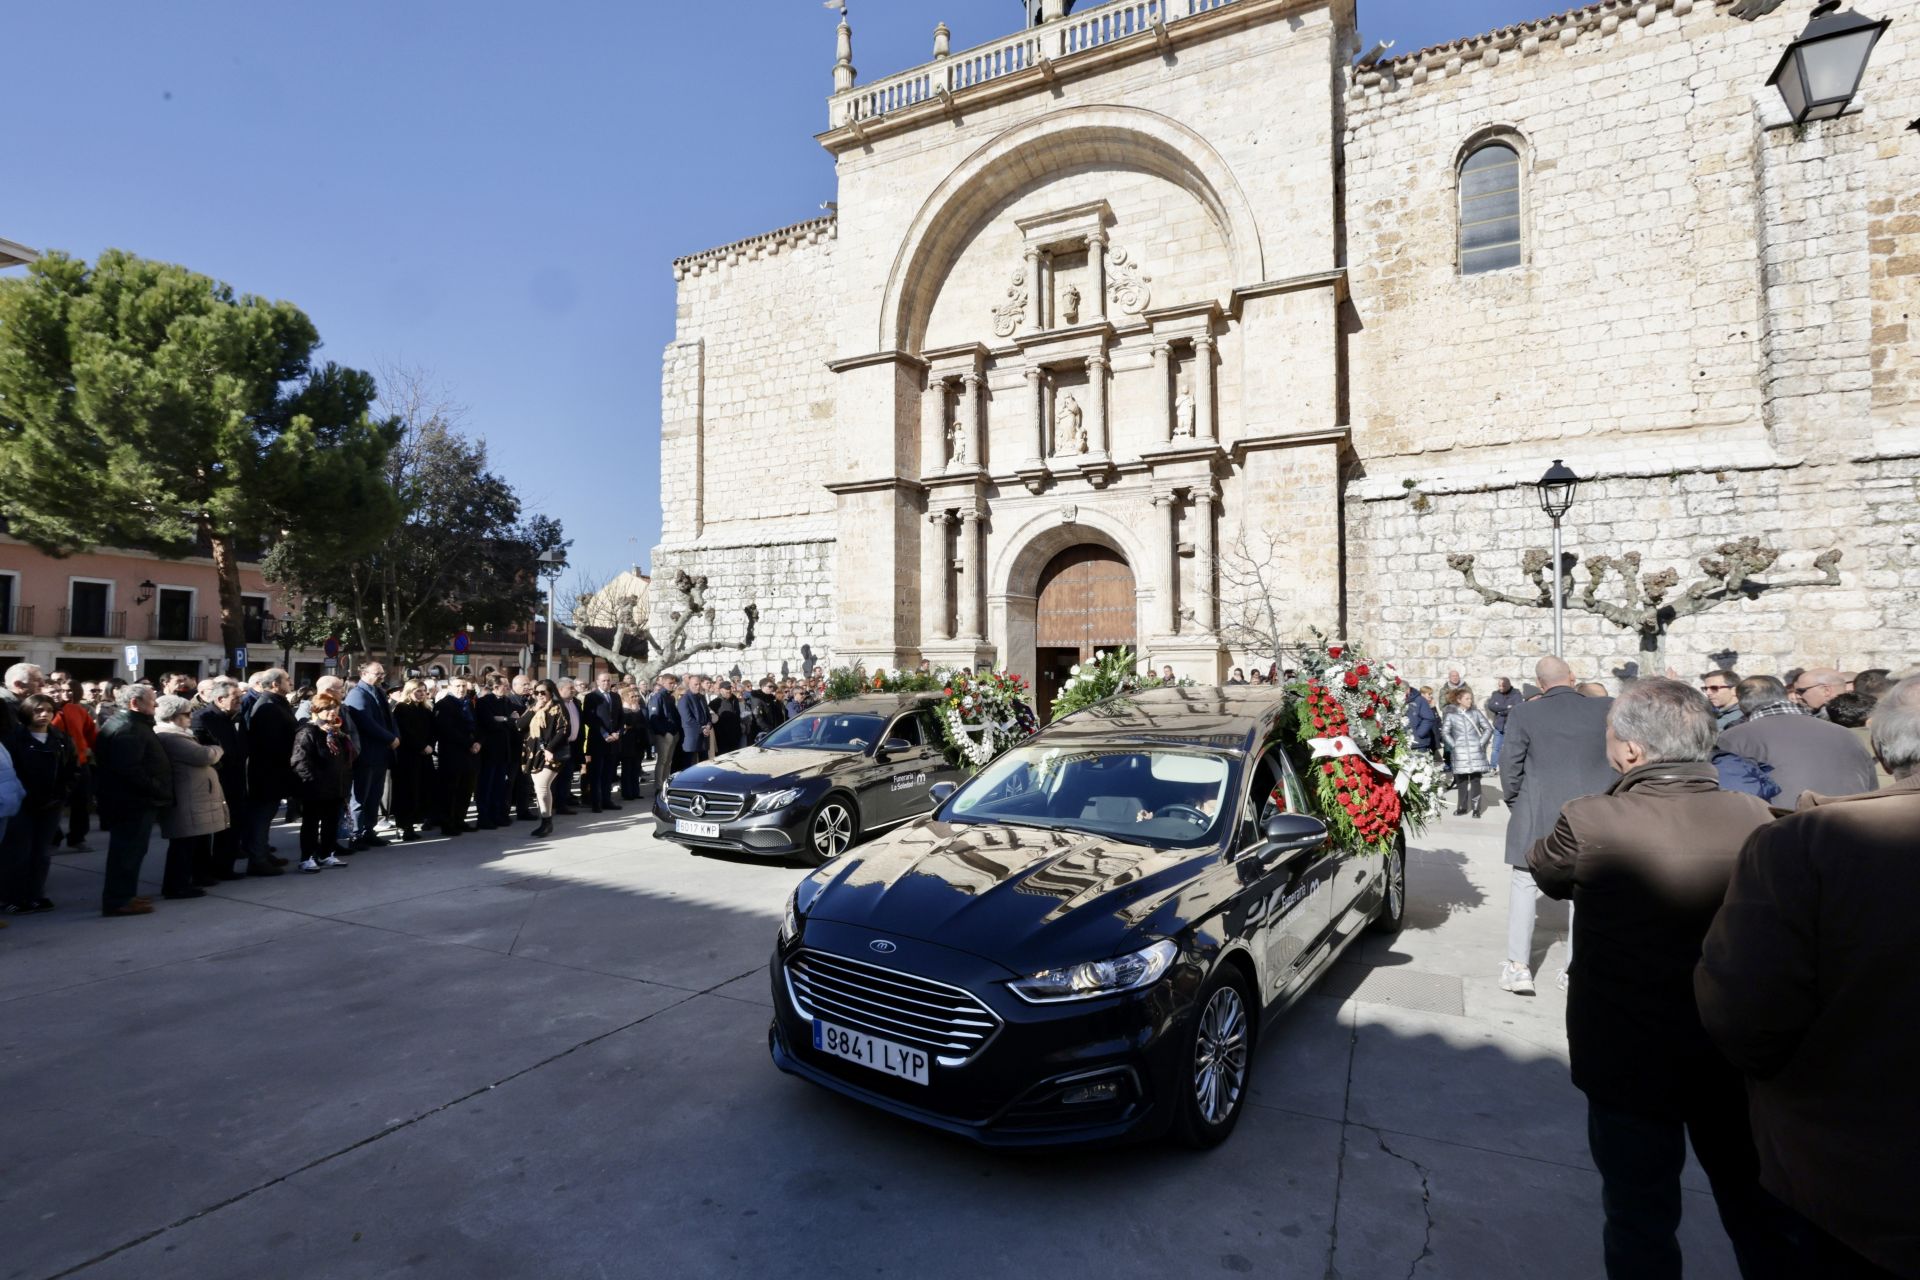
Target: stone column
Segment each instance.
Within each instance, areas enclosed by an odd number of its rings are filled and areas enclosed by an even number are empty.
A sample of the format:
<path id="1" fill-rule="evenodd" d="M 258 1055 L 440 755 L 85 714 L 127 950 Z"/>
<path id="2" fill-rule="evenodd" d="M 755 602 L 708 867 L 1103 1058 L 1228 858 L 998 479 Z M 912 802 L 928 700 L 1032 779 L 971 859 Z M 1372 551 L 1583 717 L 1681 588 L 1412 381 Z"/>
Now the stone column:
<path id="1" fill-rule="evenodd" d="M 1173 436 L 1175 411 L 1173 386 L 1171 376 L 1171 348 L 1166 342 L 1158 342 L 1152 349 L 1154 370 L 1157 381 L 1157 391 L 1160 413 L 1159 443 L 1170 446 Z"/>
<path id="2" fill-rule="evenodd" d="M 922 474 L 936 473 L 944 468 L 947 461 L 946 380 L 930 374 L 922 399 Z"/>
<path id="3" fill-rule="evenodd" d="M 1203 334 L 1195 338 L 1195 378 L 1194 395 L 1196 402 L 1196 435 L 1198 439 L 1210 441 L 1217 438 L 1214 401 L 1214 358 L 1215 342 L 1212 336 Z"/>
<path id="4" fill-rule="evenodd" d="M 1210 635 L 1217 634 L 1219 627 L 1217 593 L 1215 587 L 1218 550 L 1218 536 L 1215 517 L 1215 507 L 1220 495 L 1217 484 L 1210 483 L 1204 487 L 1196 487 L 1193 492 L 1195 514 L 1199 523 L 1198 554 L 1195 560 L 1195 591 L 1198 597 L 1196 617 L 1201 627 Z"/>
<path id="5" fill-rule="evenodd" d="M 1107 315 L 1106 254 L 1108 243 L 1108 235 L 1103 229 L 1089 235 L 1087 239 L 1088 262 L 1092 277 L 1093 305 L 1090 309 L 1091 318 L 1105 320 Z"/>
<path id="6" fill-rule="evenodd" d="M 1109 454 L 1108 376 L 1109 360 L 1103 353 L 1088 356 L 1086 363 L 1088 378 L 1088 405 L 1086 409 L 1089 453 L 1103 457 Z"/>
<path id="7" fill-rule="evenodd" d="M 970 371 L 963 375 L 959 419 L 969 465 L 984 466 L 985 462 L 982 435 L 982 400 L 983 380 L 980 374 Z"/>
<path id="8" fill-rule="evenodd" d="M 1147 535 L 1148 544 L 1153 548 L 1150 568 L 1154 575 L 1161 602 L 1160 614 L 1161 632 L 1166 635 L 1174 635 L 1178 629 L 1176 578 L 1178 562 L 1176 551 L 1178 530 L 1178 508 L 1174 493 L 1159 490 L 1152 495 L 1151 502 L 1155 510 Z"/>
<path id="9" fill-rule="evenodd" d="M 948 607 L 948 587 L 952 574 L 952 560 L 948 545 L 948 527 L 952 519 L 950 511 L 942 509 L 927 512 L 922 545 L 922 644 L 952 639 L 953 626 Z"/>
<path id="10" fill-rule="evenodd" d="M 1044 461 L 1048 455 L 1047 444 L 1047 416 L 1045 371 L 1037 366 L 1030 366 L 1025 371 L 1028 387 L 1028 398 L 1032 420 L 1034 448 L 1032 458 Z"/>
<path id="11" fill-rule="evenodd" d="M 1026 272 L 1031 288 L 1029 309 L 1026 326 L 1026 332 L 1037 332 L 1045 327 L 1047 283 L 1043 275 L 1043 254 L 1037 246 L 1029 246 L 1025 251 Z"/>
<path id="12" fill-rule="evenodd" d="M 984 560 L 981 547 L 982 535 L 982 512 L 972 508 L 964 508 L 959 512 L 960 526 L 959 568 L 957 579 L 957 589 L 959 605 L 959 638 L 977 643 L 983 638 L 981 625 L 982 571 Z"/>

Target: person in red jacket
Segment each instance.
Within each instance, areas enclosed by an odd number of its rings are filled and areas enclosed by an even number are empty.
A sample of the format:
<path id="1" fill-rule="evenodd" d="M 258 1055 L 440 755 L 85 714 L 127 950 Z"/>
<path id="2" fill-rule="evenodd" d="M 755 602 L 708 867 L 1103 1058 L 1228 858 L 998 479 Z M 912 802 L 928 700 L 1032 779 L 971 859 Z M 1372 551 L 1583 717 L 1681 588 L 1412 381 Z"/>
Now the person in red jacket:
<path id="1" fill-rule="evenodd" d="M 76 685 L 69 673 L 56 671 L 50 678 L 50 692 L 58 706 L 53 723 L 71 742 L 77 754 L 78 768 L 68 803 L 65 843 L 69 852 L 86 852 L 92 849 L 85 841 L 89 831 L 92 790 L 92 759 L 98 728 L 93 715 L 82 702 L 80 686 Z"/>

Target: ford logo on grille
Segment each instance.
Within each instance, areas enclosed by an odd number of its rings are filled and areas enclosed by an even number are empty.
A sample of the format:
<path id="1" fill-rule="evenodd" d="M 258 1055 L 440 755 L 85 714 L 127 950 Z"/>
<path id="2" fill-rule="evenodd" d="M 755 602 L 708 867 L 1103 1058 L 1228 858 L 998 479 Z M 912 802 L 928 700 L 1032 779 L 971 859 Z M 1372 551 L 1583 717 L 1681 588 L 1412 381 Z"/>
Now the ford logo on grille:
<path id="1" fill-rule="evenodd" d="M 696 818 L 703 817 L 707 810 L 707 802 L 705 796 L 700 794 L 695 794 L 690 801 L 689 808 L 690 813 Z"/>
<path id="2" fill-rule="evenodd" d="M 896 945 L 889 941 L 877 939 L 869 942 L 870 949 L 881 954 L 893 954 L 897 949 Z"/>

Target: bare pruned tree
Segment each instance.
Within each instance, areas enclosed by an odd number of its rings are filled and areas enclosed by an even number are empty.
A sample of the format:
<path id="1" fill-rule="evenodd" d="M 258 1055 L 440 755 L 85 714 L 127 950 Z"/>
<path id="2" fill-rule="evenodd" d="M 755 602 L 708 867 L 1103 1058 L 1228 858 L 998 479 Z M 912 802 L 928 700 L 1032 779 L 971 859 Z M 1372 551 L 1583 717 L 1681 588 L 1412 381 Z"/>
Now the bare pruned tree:
<path id="1" fill-rule="evenodd" d="M 1735 599 L 1754 599 L 1771 590 L 1840 586 L 1840 549 L 1823 551 L 1812 563 L 1818 576 L 1790 581 L 1755 582 L 1752 575 L 1770 570 L 1784 553 L 1750 536 L 1718 544 L 1714 552 L 1696 561 L 1705 576 L 1688 585 L 1676 598 L 1672 595 L 1681 582 L 1679 571 L 1669 568 L 1642 576 L 1642 554 L 1632 551 L 1619 556 L 1598 555 L 1586 560 L 1588 582 L 1576 593 L 1573 572 L 1580 557 L 1565 552 L 1560 569 L 1564 608 L 1592 613 L 1640 636 L 1642 652 L 1658 653 L 1672 624 L 1681 618 L 1703 613 Z M 1522 555 L 1522 572 L 1534 583 L 1531 594 L 1504 592 L 1478 581 L 1475 555 L 1449 554 L 1448 563 L 1486 603 L 1551 609 L 1553 585 L 1549 576 L 1550 552 L 1535 548 Z M 1618 580 L 1617 602 L 1599 597 L 1610 578 Z"/>
<path id="2" fill-rule="evenodd" d="M 1287 572 L 1288 558 L 1286 541 L 1272 528 L 1249 530 L 1243 527 L 1218 555 L 1216 567 L 1219 636 L 1231 647 L 1267 655 L 1281 671 L 1288 666 L 1288 653 L 1300 628 L 1298 620 L 1287 618 L 1283 602 L 1290 590 Z"/>
<path id="3" fill-rule="evenodd" d="M 734 634 L 707 604 L 707 578 L 676 570 L 671 579 L 655 578 L 643 593 L 637 575 L 623 575 L 604 585 L 587 578 L 577 579 L 573 590 L 562 593 L 560 608 L 570 633 L 591 653 L 642 684 L 695 656 L 707 652 L 744 650 L 753 646 L 758 620 L 758 606 L 749 602 L 742 610 L 744 633 Z"/>

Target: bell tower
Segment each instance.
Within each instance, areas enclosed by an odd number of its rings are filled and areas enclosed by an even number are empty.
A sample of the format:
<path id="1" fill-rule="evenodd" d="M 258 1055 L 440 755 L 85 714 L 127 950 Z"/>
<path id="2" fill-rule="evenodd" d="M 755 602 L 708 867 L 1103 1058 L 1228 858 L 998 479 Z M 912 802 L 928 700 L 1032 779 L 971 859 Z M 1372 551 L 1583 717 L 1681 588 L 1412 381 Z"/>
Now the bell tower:
<path id="1" fill-rule="evenodd" d="M 1037 27 L 1046 22 L 1057 20 L 1067 15 L 1073 7 L 1074 0 L 1022 0 L 1027 16 L 1027 27 Z"/>

